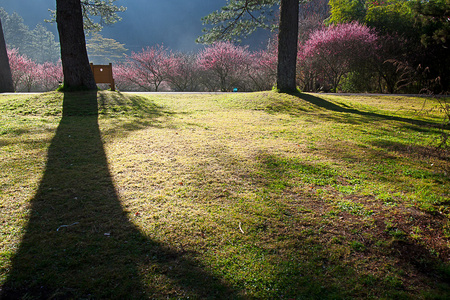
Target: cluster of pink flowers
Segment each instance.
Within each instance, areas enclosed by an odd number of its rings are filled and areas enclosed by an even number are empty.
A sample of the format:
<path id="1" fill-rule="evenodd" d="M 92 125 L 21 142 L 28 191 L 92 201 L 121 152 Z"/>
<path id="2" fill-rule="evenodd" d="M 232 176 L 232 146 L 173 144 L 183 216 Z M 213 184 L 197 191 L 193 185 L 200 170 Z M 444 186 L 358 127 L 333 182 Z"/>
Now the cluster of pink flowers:
<path id="1" fill-rule="evenodd" d="M 377 6 L 385 5 L 387 3 L 383 1 L 374 1 L 373 0 L 372 5 Z"/>
<path id="2" fill-rule="evenodd" d="M 298 59 L 300 80 L 313 81 L 317 84 L 322 85 L 328 85 L 328 88 L 335 90 L 343 76 L 369 60 L 375 53 L 378 47 L 378 36 L 369 28 L 356 22 L 325 27 L 314 31 L 305 42 L 299 46 Z"/>
<path id="3" fill-rule="evenodd" d="M 315 55 L 320 53 L 325 55 L 340 56 L 344 55 L 354 57 L 364 55 L 366 49 L 374 46 L 377 40 L 377 35 L 369 28 L 356 22 L 327 27 L 316 31 L 315 30 L 303 46 L 300 54 L 306 57 Z"/>
<path id="4" fill-rule="evenodd" d="M 157 91 L 161 83 L 165 81 L 169 73 L 174 69 L 176 61 L 171 51 L 159 45 L 154 47 L 148 47 L 139 53 L 134 53 L 134 51 L 125 64 L 119 64 L 114 71 L 116 83 L 123 88 L 125 85 L 131 86 L 135 85 L 135 86 L 147 91 L 151 91 L 152 90 Z"/>
<path id="5" fill-rule="evenodd" d="M 127 91 L 232 91 L 236 89 L 244 91 L 266 90 L 271 88 L 275 82 L 276 70 L 276 51 L 267 50 L 254 52 L 249 51 L 247 47 L 237 46 L 230 42 L 219 42 L 204 48 L 200 53 L 176 53 L 160 45 L 144 48 L 141 52 L 133 53 L 122 63 L 113 64 L 113 72 L 116 85 L 119 90 Z M 55 90 L 64 79 L 61 62 L 55 63 L 48 62 L 41 64 L 36 63 L 24 55 L 19 54 L 18 49 L 9 49 L 8 55 L 12 73 L 14 87 L 16 91 L 46 91 Z"/>
<path id="6" fill-rule="evenodd" d="M 268 84 L 273 85 L 276 66 L 276 54 L 269 51 L 250 52 L 247 47 L 238 46 L 228 42 L 218 42 L 207 47 L 197 54 L 174 53 L 170 50 L 159 45 L 147 48 L 138 53 L 132 53 L 125 63 L 118 65 L 114 68 L 115 80 L 119 89 L 126 90 L 135 90 L 158 91 L 161 87 L 167 90 L 186 91 L 231 91 L 236 88 L 240 90 L 260 90 L 264 84 L 260 81 L 265 80 L 265 87 Z"/>
<path id="7" fill-rule="evenodd" d="M 42 64 L 38 64 L 28 58 L 24 55 L 18 53 L 17 49 L 11 49 L 7 51 L 12 74 L 14 87 L 15 91 L 24 91 L 28 92 L 33 91 L 48 91 L 56 89 L 63 80 L 63 74 L 62 67 L 60 63 L 55 64 L 50 62 L 46 62 Z"/>

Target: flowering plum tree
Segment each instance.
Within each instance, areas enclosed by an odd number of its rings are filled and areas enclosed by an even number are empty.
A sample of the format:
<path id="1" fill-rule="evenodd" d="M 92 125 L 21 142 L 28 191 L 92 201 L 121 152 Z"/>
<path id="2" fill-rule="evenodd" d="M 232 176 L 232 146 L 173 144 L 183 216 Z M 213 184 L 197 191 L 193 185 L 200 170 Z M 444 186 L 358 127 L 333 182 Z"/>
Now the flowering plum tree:
<path id="1" fill-rule="evenodd" d="M 131 67 L 129 61 L 126 63 L 114 64 L 113 67 L 113 74 L 116 87 L 118 90 L 127 91 L 132 91 L 139 90 L 141 89 L 138 84 L 133 81 L 137 80 L 133 77 L 135 77 L 134 72 Z"/>
<path id="2" fill-rule="evenodd" d="M 40 91 L 47 91 L 56 89 L 63 79 L 62 67 L 60 62 L 55 64 L 50 62 L 46 62 L 42 64 L 37 64 L 26 56 L 19 54 L 17 49 L 12 49 L 7 51 L 10 64 L 14 88 L 17 91 L 25 91 L 29 92 L 33 90 Z"/>
<path id="3" fill-rule="evenodd" d="M 171 66 L 172 66 L 168 71 L 168 79 L 169 85 L 172 90 L 179 91 L 195 91 L 199 90 L 200 80 L 200 71 L 197 62 L 197 58 L 195 54 L 178 53 L 171 57 L 172 61 Z"/>
<path id="4" fill-rule="evenodd" d="M 163 82 L 168 79 L 170 70 L 174 68 L 175 61 L 172 52 L 160 45 L 155 45 L 157 46 L 147 48 L 138 53 L 133 52 L 124 64 L 115 68 L 115 75 L 117 79 L 119 88 L 127 85 L 139 88 L 148 91 L 157 91 L 161 84 Z"/>
<path id="5" fill-rule="evenodd" d="M 277 65 L 277 51 L 276 47 L 270 48 L 270 47 L 266 50 L 259 51 L 251 54 L 251 64 L 248 70 L 248 77 L 250 78 L 252 85 L 252 90 L 270 90 L 274 86 L 276 81 Z"/>
<path id="6" fill-rule="evenodd" d="M 42 64 L 37 65 L 38 73 L 39 77 L 37 81 L 38 81 L 38 85 L 40 90 L 45 91 L 55 90 L 63 81 L 63 72 L 60 60 L 58 63 L 46 62 Z"/>
<path id="7" fill-rule="evenodd" d="M 335 92 L 342 77 L 349 72 L 363 65 L 375 52 L 377 48 L 377 35 L 369 28 L 356 22 L 340 24 L 315 31 L 305 43 L 301 45 L 298 57 L 299 63 L 303 70 L 313 70 L 316 82 L 320 82 L 321 86 L 330 85 L 332 90 Z"/>
<path id="8" fill-rule="evenodd" d="M 32 61 L 28 59 L 25 55 L 20 55 L 17 50 L 18 49 L 10 49 L 12 50 L 8 50 L 8 56 L 12 75 L 14 90 L 18 90 L 19 86 L 22 82 L 28 71 L 29 66 L 32 64 Z"/>
<path id="9" fill-rule="evenodd" d="M 202 70 L 208 73 L 208 77 L 218 83 L 221 91 L 230 91 L 234 88 L 240 86 L 240 83 L 245 75 L 247 67 L 250 63 L 250 54 L 246 47 L 237 46 L 229 42 L 218 42 L 205 48 L 198 56 L 198 64 Z"/>
<path id="10" fill-rule="evenodd" d="M 21 77 L 21 82 L 25 91 L 30 92 L 37 81 L 39 77 L 41 69 L 38 66 L 34 61 L 27 59 L 28 64 L 27 65 L 26 69 L 24 71 L 22 79 Z"/>

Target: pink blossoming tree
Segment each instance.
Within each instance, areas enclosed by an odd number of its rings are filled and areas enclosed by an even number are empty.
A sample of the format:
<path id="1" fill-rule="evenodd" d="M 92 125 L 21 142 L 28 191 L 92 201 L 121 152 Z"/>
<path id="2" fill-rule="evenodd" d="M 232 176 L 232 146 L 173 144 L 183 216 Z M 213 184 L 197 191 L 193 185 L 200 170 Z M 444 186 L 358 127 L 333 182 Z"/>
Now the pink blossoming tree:
<path id="1" fill-rule="evenodd" d="M 10 64 L 13 82 L 14 90 L 18 91 L 23 79 L 26 75 L 28 71 L 29 65 L 31 64 L 31 60 L 30 60 L 25 56 L 18 53 L 17 49 L 9 49 L 8 52 L 9 64 Z"/>
<path id="2" fill-rule="evenodd" d="M 274 86 L 276 81 L 277 65 L 277 53 L 276 48 L 269 48 L 269 49 L 252 53 L 251 56 L 251 64 L 248 70 L 248 76 L 251 81 L 250 86 L 251 90 L 255 90 L 259 91 L 264 90 L 270 90 Z"/>
<path id="3" fill-rule="evenodd" d="M 370 29 L 366 26 L 355 22 L 332 26 L 314 31 L 303 45 L 300 45 L 300 50 L 298 56 L 299 66 L 304 73 L 312 71 L 314 78 L 316 84 L 326 88 L 327 84 L 332 91 L 336 91 L 343 76 L 362 65 L 375 54 L 377 47 L 377 35 Z"/>
<path id="4" fill-rule="evenodd" d="M 229 42 L 218 42 L 202 50 L 198 57 L 198 63 L 200 67 L 206 74 L 205 79 L 211 80 L 218 85 L 218 88 L 222 91 L 231 91 L 235 88 L 238 88 L 242 86 L 242 79 L 245 78 L 245 75 L 250 64 L 250 53 L 246 47 L 237 46 Z"/>
<path id="5" fill-rule="evenodd" d="M 161 45 L 157 45 L 152 47 L 148 47 L 141 52 L 137 53 L 133 52 L 124 65 L 117 67 L 115 71 L 116 78 L 119 88 L 128 85 L 148 91 L 157 91 L 161 84 L 168 79 L 170 70 L 174 68 L 174 56 L 171 51 L 165 48 Z"/>
<path id="6" fill-rule="evenodd" d="M 8 50 L 8 54 L 13 80 L 14 89 L 17 91 L 24 91 L 28 92 L 33 91 L 48 91 L 56 89 L 63 80 L 63 76 L 62 67 L 60 62 L 56 64 L 48 62 L 39 65 L 24 55 L 20 55 L 16 49 Z"/>
<path id="7" fill-rule="evenodd" d="M 35 62 L 28 59 L 27 58 L 28 63 L 21 79 L 21 82 L 23 86 L 27 92 L 31 92 L 32 89 L 40 77 L 41 69 Z"/>
<path id="8" fill-rule="evenodd" d="M 129 60 L 128 62 L 116 64 L 113 64 L 113 76 L 115 81 L 116 89 L 123 91 L 138 91 L 142 90 L 147 91 L 152 89 L 150 88 L 143 88 L 139 86 L 137 77 L 135 79 L 135 72 L 133 68 L 133 63 L 132 65 Z"/>
<path id="9" fill-rule="evenodd" d="M 57 62 L 59 63 L 46 62 L 37 66 L 39 75 L 38 84 L 39 88 L 43 91 L 48 91 L 55 90 L 63 81 L 63 73 L 61 61 Z"/>
<path id="10" fill-rule="evenodd" d="M 178 53 L 171 57 L 172 62 L 170 63 L 171 67 L 168 71 L 168 76 L 167 80 L 171 90 L 178 91 L 190 91 L 188 92 L 197 91 L 200 89 L 200 78 L 201 76 L 199 67 L 197 63 L 197 58 L 195 54 Z"/>

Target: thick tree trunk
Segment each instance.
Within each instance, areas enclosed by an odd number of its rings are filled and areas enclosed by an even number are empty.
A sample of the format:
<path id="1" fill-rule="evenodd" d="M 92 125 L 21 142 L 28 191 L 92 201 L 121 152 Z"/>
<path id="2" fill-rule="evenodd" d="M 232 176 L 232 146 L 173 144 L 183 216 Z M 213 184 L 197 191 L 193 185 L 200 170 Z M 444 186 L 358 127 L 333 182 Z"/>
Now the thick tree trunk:
<path id="1" fill-rule="evenodd" d="M 297 50 L 298 36 L 299 4 L 298 0 L 281 0 L 280 11 L 279 33 L 278 40 L 278 55 L 277 78 L 277 87 L 280 92 L 292 92 L 296 91 L 296 70 Z"/>
<path id="2" fill-rule="evenodd" d="M 10 67 L 6 49 L 6 44 L 4 38 L 1 21 L 1 18 L 0 20 L 0 93 L 3 92 L 14 92 L 14 90 L 11 71 Z"/>
<path id="3" fill-rule="evenodd" d="M 86 49 L 86 44 L 83 23 L 82 10 L 80 0 L 56 0 L 57 10 L 56 18 L 60 41 L 61 49 L 61 56 L 64 78 L 64 89 L 86 89 L 93 90 L 97 88 L 95 81 L 89 62 Z"/>

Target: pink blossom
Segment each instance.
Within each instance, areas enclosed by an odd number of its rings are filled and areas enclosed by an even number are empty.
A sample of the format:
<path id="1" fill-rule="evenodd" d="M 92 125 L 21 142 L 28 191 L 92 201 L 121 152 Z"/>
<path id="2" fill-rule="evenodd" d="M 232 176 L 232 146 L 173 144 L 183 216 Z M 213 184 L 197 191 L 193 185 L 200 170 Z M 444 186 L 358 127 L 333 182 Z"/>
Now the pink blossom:
<path id="1" fill-rule="evenodd" d="M 19 54 L 17 49 L 9 49 L 8 54 L 13 80 L 13 84 L 16 91 L 47 91 L 56 89 L 63 79 L 63 75 L 61 63 L 59 62 L 55 64 L 48 62 L 41 64 L 36 63 L 24 55 Z"/>
<path id="2" fill-rule="evenodd" d="M 27 56 L 21 55 L 19 54 L 17 49 L 8 49 L 8 57 L 10 65 L 12 76 L 14 88 L 17 92 L 19 89 L 19 87 L 24 79 L 29 70 L 32 63 L 33 62 L 26 57 Z"/>
<path id="3" fill-rule="evenodd" d="M 300 70 L 306 70 L 306 72 L 314 72 L 317 81 L 326 81 L 331 85 L 332 89 L 336 90 L 342 76 L 349 72 L 354 67 L 359 64 L 363 64 L 369 57 L 373 56 L 377 47 L 377 35 L 367 27 L 356 22 L 341 24 L 317 30 L 312 33 L 307 41 L 299 47 L 298 58 Z"/>
<path id="4" fill-rule="evenodd" d="M 274 85 L 276 80 L 277 66 L 277 53 L 276 48 L 269 49 L 262 51 L 255 52 L 251 54 L 251 65 L 248 71 L 248 77 L 252 80 L 255 90 L 266 90 L 271 89 Z"/>
<path id="5" fill-rule="evenodd" d="M 163 81 L 167 80 L 170 70 L 174 67 L 173 53 L 161 45 L 157 45 L 143 49 L 138 53 L 133 52 L 125 63 L 115 68 L 115 75 L 118 86 L 124 86 L 128 85 L 148 91 L 157 91 Z"/>
<path id="6" fill-rule="evenodd" d="M 199 90 L 200 86 L 200 69 L 197 63 L 197 57 L 193 54 L 178 53 L 170 58 L 172 59 L 171 67 L 168 72 L 168 82 L 171 88 L 176 91 L 195 91 Z"/>
<path id="7" fill-rule="evenodd" d="M 201 69 L 209 73 L 208 77 L 216 82 L 221 91 L 231 91 L 233 88 L 238 86 L 243 79 L 245 73 L 250 64 L 250 54 L 247 47 L 237 46 L 229 42 L 218 42 L 206 48 L 198 55 L 198 63 Z"/>
<path id="8" fill-rule="evenodd" d="M 47 91 L 54 90 L 58 87 L 63 80 L 63 72 L 61 62 L 60 60 L 59 62 L 55 64 L 50 62 L 46 62 L 38 65 L 37 71 L 38 75 L 38 83 L 40 87 L 43 91 Z"/>

